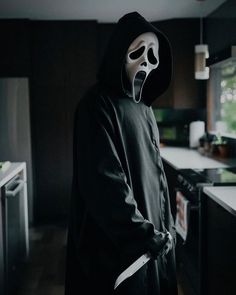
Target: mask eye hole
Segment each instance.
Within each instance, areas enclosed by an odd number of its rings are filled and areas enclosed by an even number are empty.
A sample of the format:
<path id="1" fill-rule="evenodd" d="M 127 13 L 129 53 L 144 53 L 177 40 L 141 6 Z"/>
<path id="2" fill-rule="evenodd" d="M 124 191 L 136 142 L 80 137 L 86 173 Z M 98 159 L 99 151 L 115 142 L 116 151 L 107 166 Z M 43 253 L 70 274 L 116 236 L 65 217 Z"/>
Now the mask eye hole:
<path id="1" fill-rule="evenodd" d="M 148 51 L 148 61 L 152 64 L 154 65 L 157 64 L 157 60 L 155 56 L 154 55 L 153 48 L 150 48 Z"/>
<path id="2" fill-rule="evenodd" d="M 134 60 L 139 58 L 143 53 L 145 49 L 144 45 L 143 47 L 142 45 L 140 48 L 134 51 L 129 54 L 130 59 Z"/>

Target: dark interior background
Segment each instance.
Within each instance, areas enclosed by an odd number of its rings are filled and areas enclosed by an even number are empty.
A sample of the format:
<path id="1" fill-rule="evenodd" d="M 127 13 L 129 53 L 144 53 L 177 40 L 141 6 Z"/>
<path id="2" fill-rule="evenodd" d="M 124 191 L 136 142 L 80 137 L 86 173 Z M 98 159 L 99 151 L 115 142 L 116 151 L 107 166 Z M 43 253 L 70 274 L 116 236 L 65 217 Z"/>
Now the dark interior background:
<path id="1" fill-rule="evenodd" d="M 33 163 L 34 187 L 34 201 L 33 214 L 30 222 L 37 224 L 60 220 L 67 221 L 68 209 L 71 188 L 72 174 L 72 144 L 73 118 L 76 105 L 85 92 L 96 80 L 96 73 L 109 37 L 115 24 L 106 24 L 93 21 L 37 21 L 26 19 L 9 19 L 0 21 L 0 34 L 1 38 L 0 55 L 0 77 L 29 77 Z M 206 107 L 206 81 L 198 81 L 194 79 L 194 45 L 199 43 L 199 19 L 174 19 L 152 23 L 167 35 L 173 48 L 174 68 L 173 80 L 167 92 L 161 97 L 156 100 L 153 106 L 157 108 L 184 109 L 192 108 L 197 109 L 202 109 Z M 224 49 L 232 44 L 236 44 L 236 36 L 235 31 L 236 21 L 232 11 L 236 11 L 234 0 L 225 3 L 216 11 L 204 20 L 204 40 L 209 45 L 210 53 L 212 54 Z"/>

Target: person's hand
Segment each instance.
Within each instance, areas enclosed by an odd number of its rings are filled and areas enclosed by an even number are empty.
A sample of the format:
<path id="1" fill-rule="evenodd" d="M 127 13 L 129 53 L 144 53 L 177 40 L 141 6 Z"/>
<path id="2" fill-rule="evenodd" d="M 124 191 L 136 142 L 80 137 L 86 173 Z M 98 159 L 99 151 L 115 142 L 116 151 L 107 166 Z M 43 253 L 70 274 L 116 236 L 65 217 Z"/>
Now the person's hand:
<path id="1" fill-rule="evenodd" d="M 173 239 L 170 233 L 167 231 L 167 235 L 168 239 L 165 245 L 161 251 L 160 256 L 164 256 L 168 254 L 168 253 L 173 247 Z"/>
<path id="2" fill-rule="evenodd" d="M 155 234 L 149 242 L 147 246 L 148 246 L 148 250 L 153 258 L 154 259 L 156 259 L 161 255 L 165 253 L 164 249 L 168 246 L 170 238 L 168 232 L 159 232 L 155 230 Z"/>

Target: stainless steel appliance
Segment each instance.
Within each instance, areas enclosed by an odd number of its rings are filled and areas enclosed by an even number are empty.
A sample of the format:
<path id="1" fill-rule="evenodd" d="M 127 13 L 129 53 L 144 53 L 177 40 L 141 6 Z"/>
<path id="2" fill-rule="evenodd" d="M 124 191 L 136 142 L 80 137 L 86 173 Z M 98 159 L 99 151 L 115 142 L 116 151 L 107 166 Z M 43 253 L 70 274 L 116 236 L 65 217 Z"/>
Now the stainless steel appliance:
<path id="1" fill-rule="evenodd" d="M 28 195 L 29 219 L 31 224 L 33 220 L 33 180 L 32 163 L 31 140 L 30 115 L 29 90 L 29 82 L 28 78 L 19 78 L 0 78 L 0 161 L 22 162 L 26 162 L 27 172 Z"/>
<path id="2" fill-rule="evenodd" d="M 177 186 L 176 190 L 181 192 L 184 197 L 189 201 L 190 206 L 188 222 L 188 230 L 187 237 L 185 241 L 177 234 L 176 258 L 177 256 L 177 268 L 180 281 L 184 288 L 185 293 L 189 295 L 206 295 L 206 285 L 207 283 L 204 276 L 206 255 L 205 237 L 204 239 L 205 231 L 206 209 L 205 204 L 205 200 L 203 196 L 203 186 L 211 186 L 236 185 L 236 168 L 218 168 L 216 169 L 180 169 L 177 178 Z"/>
<path id="3" fill-rule="evenodd" d="M 27 209 L 25 196 L 26 182 L 24 178 L 23 172 L 17 174 L 6 183 L 1 189 L 1 205 L 2 227 L 3 252 L 4 262 L 4 289 L 3 294 L 15 294 L 20 275 L 20 270 L 28 255 L 28 228 Z"/>

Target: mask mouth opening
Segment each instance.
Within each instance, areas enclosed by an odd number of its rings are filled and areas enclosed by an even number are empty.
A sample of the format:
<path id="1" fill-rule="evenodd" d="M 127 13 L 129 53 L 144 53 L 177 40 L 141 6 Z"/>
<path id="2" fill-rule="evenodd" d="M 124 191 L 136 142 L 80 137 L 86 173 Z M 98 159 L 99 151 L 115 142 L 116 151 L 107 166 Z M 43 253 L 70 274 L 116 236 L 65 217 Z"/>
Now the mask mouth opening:
<path id="1" fill-rule="evenodd" d="M 132 90 L 132 94 L 133 100 L 137 103 L 139 103 L 141 99 L 142 93 L 142 89 L 147 76 L 147 73 L 144 71 L 138 71 L 135 76 L 133 80 Z"/>

